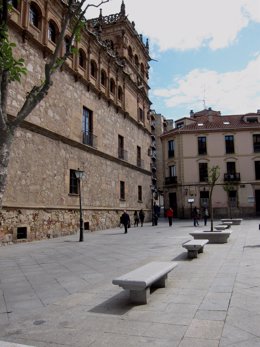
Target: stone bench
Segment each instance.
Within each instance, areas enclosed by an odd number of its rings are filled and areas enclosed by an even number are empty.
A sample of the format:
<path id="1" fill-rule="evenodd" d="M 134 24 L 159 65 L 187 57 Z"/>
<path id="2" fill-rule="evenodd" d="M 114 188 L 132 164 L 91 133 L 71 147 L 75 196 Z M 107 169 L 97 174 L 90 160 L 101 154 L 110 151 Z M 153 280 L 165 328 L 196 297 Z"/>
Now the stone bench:
<path id="1" fill-rule="evenodd" d="M 150 287 L 160 288 L 164 288 L 166 284 L 167 274 L 179 264 L 176 262 L 151 262 L 128 273 L 122 276 L 117 278 L 112 281 L 113 284 L 118 285 L 124 289 L 130 291 L 130 298 L 131 302 L 139 304 L 147 304 L 150 296 Z"/>
<path id="2" fill-rule="evenodd" d="M 209 242 L 207 243 L 227 243 L 228 241 L 228 239 L 232 232 L 232 230 L 226 230 L 222 231 L 212 231 L 214 232 L 208 231 L 195 231 L 189 234 L 195 238 L 193 239 L 208 239 Z"/>
<path id="3" fill-rule="evenodd" d="M 215 229 L 218 231 L 222 231 L 227 229 L 230 228 L 230 225 L 222 224 L 223 225 L 218 225 L 214 226 L 214 230 Z"/>
<path id="4" fill-rule="evenodd" d="M 228 222 L 232 223 L 232 225 L 240 225 L 243 219 L 235 218 L 233 219 L 221 219 L 222 224 L 223 223 Z"/>
<path id="5" fill-rule="evenodd" d="M 198 254 L 199 253 L 203 253 L 204 246 L 209 242 L 207 239 L 195 239 L 186 242 L 182 244 L 182 248 L 183 247 L 188 250 L 188 258 L 192 259 L 193 258 L 197 258 Z"/>

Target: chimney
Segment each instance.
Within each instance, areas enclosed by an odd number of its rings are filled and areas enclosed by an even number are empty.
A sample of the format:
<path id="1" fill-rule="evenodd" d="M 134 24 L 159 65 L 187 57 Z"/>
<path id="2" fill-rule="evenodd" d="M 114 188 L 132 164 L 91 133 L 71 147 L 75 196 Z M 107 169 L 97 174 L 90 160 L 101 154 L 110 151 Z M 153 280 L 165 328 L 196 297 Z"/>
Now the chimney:
<path id="1" fill-rule="evenodd" d="M 260 114 L 260 109 L 258 109 L 257 112 L 257 114 Z"/>

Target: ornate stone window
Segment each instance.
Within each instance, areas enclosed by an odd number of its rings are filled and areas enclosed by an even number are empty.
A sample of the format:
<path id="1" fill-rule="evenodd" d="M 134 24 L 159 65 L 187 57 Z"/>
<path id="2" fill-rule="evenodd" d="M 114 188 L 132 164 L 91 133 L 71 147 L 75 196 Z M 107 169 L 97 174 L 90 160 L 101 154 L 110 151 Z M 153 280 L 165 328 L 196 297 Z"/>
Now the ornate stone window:
<path id="1" fill-rule="evenodd" d="M 138 186 L 138 201 L 141 202 L 142 202 L 142 186 Z"/>
<path id="2" fill-rule="evenodd" d="M 39 29 L 41 29 L 41 13 L 40 9 L 36 3 L 32 2 L 31 2 L 29 10 L 29 20 L 30 24 L 31 24 L 35 27 Z"/>
<path id="3" fill-rule="evenodd" d="M 79 58 L 79 66 L 84 69 L 86 69 L 86 55 L 83 49 L 79 49 L 78 60 Z"/>
<path id="4" fill-rule="evenodd" d="M 57 25 L 53 22 L 55 21 L 50 20 L 49 22 L 48 31 L 48 39 L 54 43 L 58 42 L 57 41 L 58 31 Z"/>
<path id="5" fill-rule="evenodd" d="M 115 94 L 115 82 L 113 78 L 111 78 L 110 81 L 110 92 L 111 94 Z"/>
<path id="6" fill-rule="evenodd" d="M 107 76 L 105 71 L 103 70 L 101 70 L 101 85 L 104 87 L 108 86 L 107 85 Z"/>
<path id="7" fill-rule="evenodd" d="M 125 200 L 125 183 L 124 181 L 120 181 L 120 200 Z"/>
<path id="8" fill-rule="evenodd" d="M 68 51 L 69 53 L 70 47 L 69 49 L 70 41 L 70 37 L 69 36 L 65 36 L 64 41 L 64 46 L 66 54 Z"/>
<path id="9" fill-rule="evenodd" d="M 137 55 L 135 55 L 134 60 L 136 67 L 139 68 L 139 59 Z"/>
<path id="10" fill-rule="evenodd" d="M 78 187 L 79 189 L 78 185 L 78 181 L 75 173 L 77 171 L 71 169 L 70 172 L 70 180 L 69 193 L 74 195 L 75 194 L 77 195 L 79 192 Z"/>
<path id="11" fill-rule="evenodd" d="M 95 61 L 93 60 L 91 60 L 90 65 L 90 73 L 92 77 L 97 78 L 97 65 Z"/>
<path id="12" fill-rule="evenodd" d="M 133 53 L 132 48 L 130 45 L 128 48 L 128 52 L 129 60 L 132 61 L 133 57 Z"/>
<path id="13" fill-rule="evenodd" d="M 118 89 L 118 100 L 121 101 L 122 101 L 123 97 L 123 91 L 121 86 L 119 86 Z"/>
<path id="14" fill-rule="evenodd" d="M 142 77 L 144 77 L 145 74 L 144 67 L 143 63 L 140 64 L 140 69 Z"/>
<path id="15" fill-rule="evenodd" d="M 11 0 L 10 2 L 13 7 L 14 8 L 19 11 L 20 10 L 19 1 L 17 0 Z"/>

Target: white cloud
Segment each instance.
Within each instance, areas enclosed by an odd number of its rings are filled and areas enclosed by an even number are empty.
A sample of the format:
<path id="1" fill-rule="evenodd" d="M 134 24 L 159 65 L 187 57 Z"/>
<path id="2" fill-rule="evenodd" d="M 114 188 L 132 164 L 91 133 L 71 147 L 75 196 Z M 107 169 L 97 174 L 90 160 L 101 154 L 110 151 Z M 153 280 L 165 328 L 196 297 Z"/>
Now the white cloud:
<path id="1" fill-rule="evenodd" d="M 215 71 L 195 69 L 191 71 L 186 75 L 174 80 L 175 87 L 166 89 L 157 89 L 153 90 L 152 95 L 163 99 L 167 107 L 172 108 L 182 107 L 188 109 L 201 110 L 203 105 L 202 101 L 205 97 L 206 106 L 214 109 L 219 110 L 223 113 L 234 114 L 253 112 L 260 108 L 260 54 L 248 64 L 244 70 L 224 73 L 219 73 Z"/>
<path id="2" fill-rule="evenodd" d="M 235 41 L 239 32 L 248 25 L 249 21 L 253 21 L 260 22 L 260 0 L 166 0 L 157 1 L 153 0 L 125 0 L 126 10 L 130 21 L 135 20 L 137 30 L 156 42 L 162 51 L 169 49 L 185 50 L 198 48 L 204 45 L 208 45 L 213 50 L 227 47 Z M 102 6 L 104 15 L 119 12 L 122 0 L 110 0 L 110 2 Z M 88 16 L 98 16 L 99 13 L 97 9 L 91 9 Z M 93 2 L 97 3 L 100 1 L 96 0 Z"/>

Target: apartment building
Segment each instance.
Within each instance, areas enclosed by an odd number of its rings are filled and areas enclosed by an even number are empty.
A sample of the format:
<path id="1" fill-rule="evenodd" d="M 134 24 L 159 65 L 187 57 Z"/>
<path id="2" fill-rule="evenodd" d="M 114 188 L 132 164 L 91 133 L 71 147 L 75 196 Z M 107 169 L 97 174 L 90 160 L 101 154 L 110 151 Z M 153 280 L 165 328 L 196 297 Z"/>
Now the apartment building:
<path id="1" fill-rule="evenodd" d="M 30 115 L 16 133 L 8 173 L 8 182 L 1 214 L 0 239 L 4 239 L 8 236 L 13 241 L 26 239 L 31 240 L 57 236 L 77 232 L 79 223 L 79 187 L 75 172 L 79 169 L 85 172 L 81 187 L 84 228 L 90 231 L 118 226 L 121 211 L 126 209 L 132 214 L 134 210 L 144 209 L 148 219 L 151 208 L 151 130 L 150 101 L 148 96 L 149 60 L 149 41 L 143 42 L 142 36 L 137 33 L 134 22 L 129 22 L 123 0 L 118 13 L 103 17 L 101 9 L 98 17 L 87 21 L 79 42 L 75 43 L 77 50 L 67 61 L 62 70 L 55 75 L 53 85 L 47 96 Z M 41 83 L 45 60 L 53 52 L 60 29 L 65 3 L 60 0 L 12 0 L 13 9 L 9 29 L 10 41 L 16 43 L 15 54 L 25 59 L 28 72 L 22 79 L 21 84 L 13 83 L 9 94 L 8 107 L 9 117 L 15 117 L 27 93 L 34 84 Z M 65 36 L 62 54 L 65 50 L 70 34 L 69 30 Z"/>
<path id="2" fill-rule="evenodd" d="M 233 216 L 252 217 L 260 214 L 260 112 L 237 115 L 224 115 L 209 108 L 195 113 L 191 110 L 190 117 L 179 118 L 175 123 L 175 128 L 161 135 L 163 158 L 163 164 L 162 168 L 164 180 L 161 184 L 161 189 L 163 190 L 166 208 L 173 207 L 176 216 L 182 218 L 190 217 L 192 207 L 196 206 L 202 208 L 208 206 L 209 194 L 208 172 L 211 167 L 216 166 L 220 167 L 220 176 L 214 189 L 212 202 L 215 217 Z"/>

